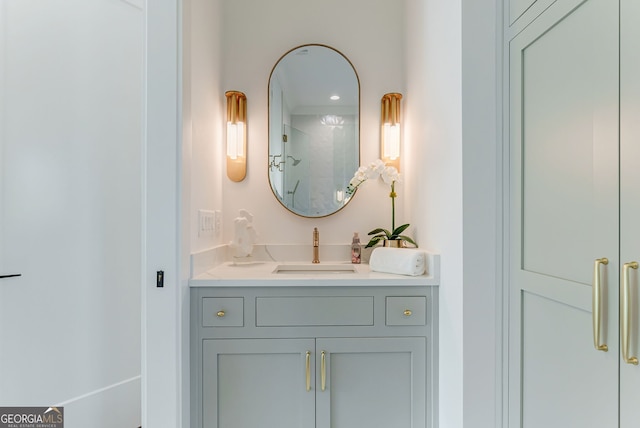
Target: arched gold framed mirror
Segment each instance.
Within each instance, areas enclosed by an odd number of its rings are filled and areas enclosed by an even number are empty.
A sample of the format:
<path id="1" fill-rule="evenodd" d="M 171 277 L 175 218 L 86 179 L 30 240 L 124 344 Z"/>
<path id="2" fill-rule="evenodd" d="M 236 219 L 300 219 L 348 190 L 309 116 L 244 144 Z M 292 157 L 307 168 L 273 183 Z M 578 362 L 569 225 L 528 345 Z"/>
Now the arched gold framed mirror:
<path id="1" fill-rule="evenodd" d="M 345 191 L 360 162 L 359 128 L 360 116 L 360 86 L 358 76 L 352 64 L 342 53 L 328 46 L 317 44 L 309 44 L 296 47 L 285 53 L 274 66 L 269 79 L 269 130 L 268 171 L 270 186 L 274 195 L 287 210 L 304 217 L 322 217 L 330 215 L 341 209 L 351 200 Z"/>

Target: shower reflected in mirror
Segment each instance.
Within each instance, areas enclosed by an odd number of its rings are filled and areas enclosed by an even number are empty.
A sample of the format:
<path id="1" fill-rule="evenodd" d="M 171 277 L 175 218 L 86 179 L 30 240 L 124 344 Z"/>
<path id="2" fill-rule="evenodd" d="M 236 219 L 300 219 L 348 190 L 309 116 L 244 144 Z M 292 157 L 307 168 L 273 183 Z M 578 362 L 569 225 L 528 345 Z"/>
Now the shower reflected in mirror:
<path id="1" fill-rule="evenodd" d="M 295 195 L 297 190 L 300 183 L 300 180 L 297 180 L 293 190 L 286 191 L 288 192 L 286 193 L 291 195 L 290 204 L 289 206 L 292 208 L 295 208 Z"/>
<path id="2" fill-rule="evenodd" d="M 354 68 L 347 58 L 335 49 L 322 45 L 304 45 L 290 50 L 275 64 L 269 79 L 269 118 L 268 177 L 274 195 L 287 210 L 304 217 L 322 217 L 330 215 L 341 209 L 352 199 L 338 196 L 345 193 L 350 180 L 359 165 L 359 81 Z"/>
<path id="3" fill-rule="evenodd" d="M 278 154 L 280 155 L 270 155 L 270 160 L 269 167 L 270 171 L 277 170 L 284 173 L 286 162 L 286 160 L 281 160 L 284 155 Z M 297 159 L 290 155 L 285 158 L 288 159 L 292 159 L 292 166 L 296 166 L 303 160 Z"/>
<path id="4" fill-rule="evenodd" d="M 293 166 L 297 166 L 301 161 L 301 159 L 296 159 L 292 156 L 291 157 L 290 155 L 286 157 L 289 158 L 293 160 Z"/>

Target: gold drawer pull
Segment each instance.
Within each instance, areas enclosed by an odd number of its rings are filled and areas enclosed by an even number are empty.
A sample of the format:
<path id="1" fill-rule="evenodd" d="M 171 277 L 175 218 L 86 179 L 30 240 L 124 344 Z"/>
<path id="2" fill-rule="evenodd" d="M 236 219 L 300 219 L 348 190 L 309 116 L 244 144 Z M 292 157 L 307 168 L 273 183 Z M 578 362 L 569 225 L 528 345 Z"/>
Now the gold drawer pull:
<path id="1" fill-rule="evenodd" d="M 631 317 L 630 313 L 631 309 L 629 291 L 629 269 L 638 270 L 639 264 L 634 261 L 632 262 L 624 263 L 622 270 L 622 277 L 620 293 L 620 314 L 621 336 L 621 350 L 623 360 L 628 364 L 638 365 L 638 358 L 634 356 L 629 356 L 629 341 L 631 333 L 630 330 L 630 321 Z"/>
<path id="2" fill-rule="evenodd" d="M 596 350 L 607 352 L 609 347 L 606 344 L 602 343 L 601 336 L 602 310 L 601 285 L 600 276 L 601 278 L 601 273 L 600 269 L 602 265 L 607 265 L 609 261 L 607 258 L 600 258 L 595 260 L 594 265 L 592 292 L 592 311 L 593 333 L 594 346 Z"/>
<path id="3" fill-rule="evenodd" d="M 310 391 L 311 385 L 311 374 L 310 359 L 311 353 L 310 351 L 306 351 L 306 365 L 305 363 L 306 369 L 306 391 Z"/>
<path id="4" fill-rule="evenodd" d="M 412 311 L 409 309 L 405 309 L 403 313 L 404 315 L 408 317 L 412 315 Z"/>
<path id="5" fill-rule="evenodd" d="M 322 350 L 321 355 L 321 390 L 325 392 L 326 386 L 326 352 Z"/>
<path id="6" fill-rule="evenodd" d="M 225 316 L 226 314 L 224 310 L 222 310 L 217 312 L 217 317 L 221 318 Z"/>

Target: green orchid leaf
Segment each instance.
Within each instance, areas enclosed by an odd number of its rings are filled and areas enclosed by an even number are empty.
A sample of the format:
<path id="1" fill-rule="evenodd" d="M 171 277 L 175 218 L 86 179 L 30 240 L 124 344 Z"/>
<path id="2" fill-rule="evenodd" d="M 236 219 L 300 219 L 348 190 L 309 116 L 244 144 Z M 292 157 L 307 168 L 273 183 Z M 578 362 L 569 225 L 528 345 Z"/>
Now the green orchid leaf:
<path id="1" fill-rule="evenodd" d="M 374 246 L 380 242 L 380 241 L 385 239 L 385 238 L 384 234 L 383 236 L 378 236 L 374 237 L 369 241 L 365 247 L 365 248 L 369 248 Z"/>
<path id="2" fill-rule="evenodd" d="M 411 225 L 409 224 L 405 224 L 398 227 L 393 231 L 392 235 L 394 236 L 398 236 Z"/>
<path id="3" fill-rule="evenodd" d="M 391 237 L 391 233 L 387 230 L 382 228 L 377 228 L 368 233 L 368 235 L 373 235 L 377 234 L 382 233 L 387 237 Z"/>
<path id="4" fill-rule="evenodd" d="M 417 243 L 411 238 L 405 235 L 400 235 L 399 238 L 410 243 L 416 247 L 418 247 Z"/>
<path id="5" fill-rule="evenodd" d="M 388 239 L 388 237 L 385 231 L 382 231 L 377 234 L 373 236 L 372 237 L 371 239 L 375 238 L 379 238 Z M 368 234 L 371 235 L 371 234 L 372 233 Z"/>

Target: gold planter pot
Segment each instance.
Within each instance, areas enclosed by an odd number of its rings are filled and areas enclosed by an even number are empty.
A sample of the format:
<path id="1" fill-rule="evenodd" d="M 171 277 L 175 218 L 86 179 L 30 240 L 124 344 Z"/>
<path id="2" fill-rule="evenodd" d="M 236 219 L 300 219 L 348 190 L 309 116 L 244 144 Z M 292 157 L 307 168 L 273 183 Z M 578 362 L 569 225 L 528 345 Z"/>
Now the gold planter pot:
<path id="1" fill-rule="evenodd" d="M 384 241 L 383 239 L 383 247 L 400 248 L 405 248 L 405 244 L 404 240 L 400 239 L 396 239 L 392 240 L 385 239 Z"/>

